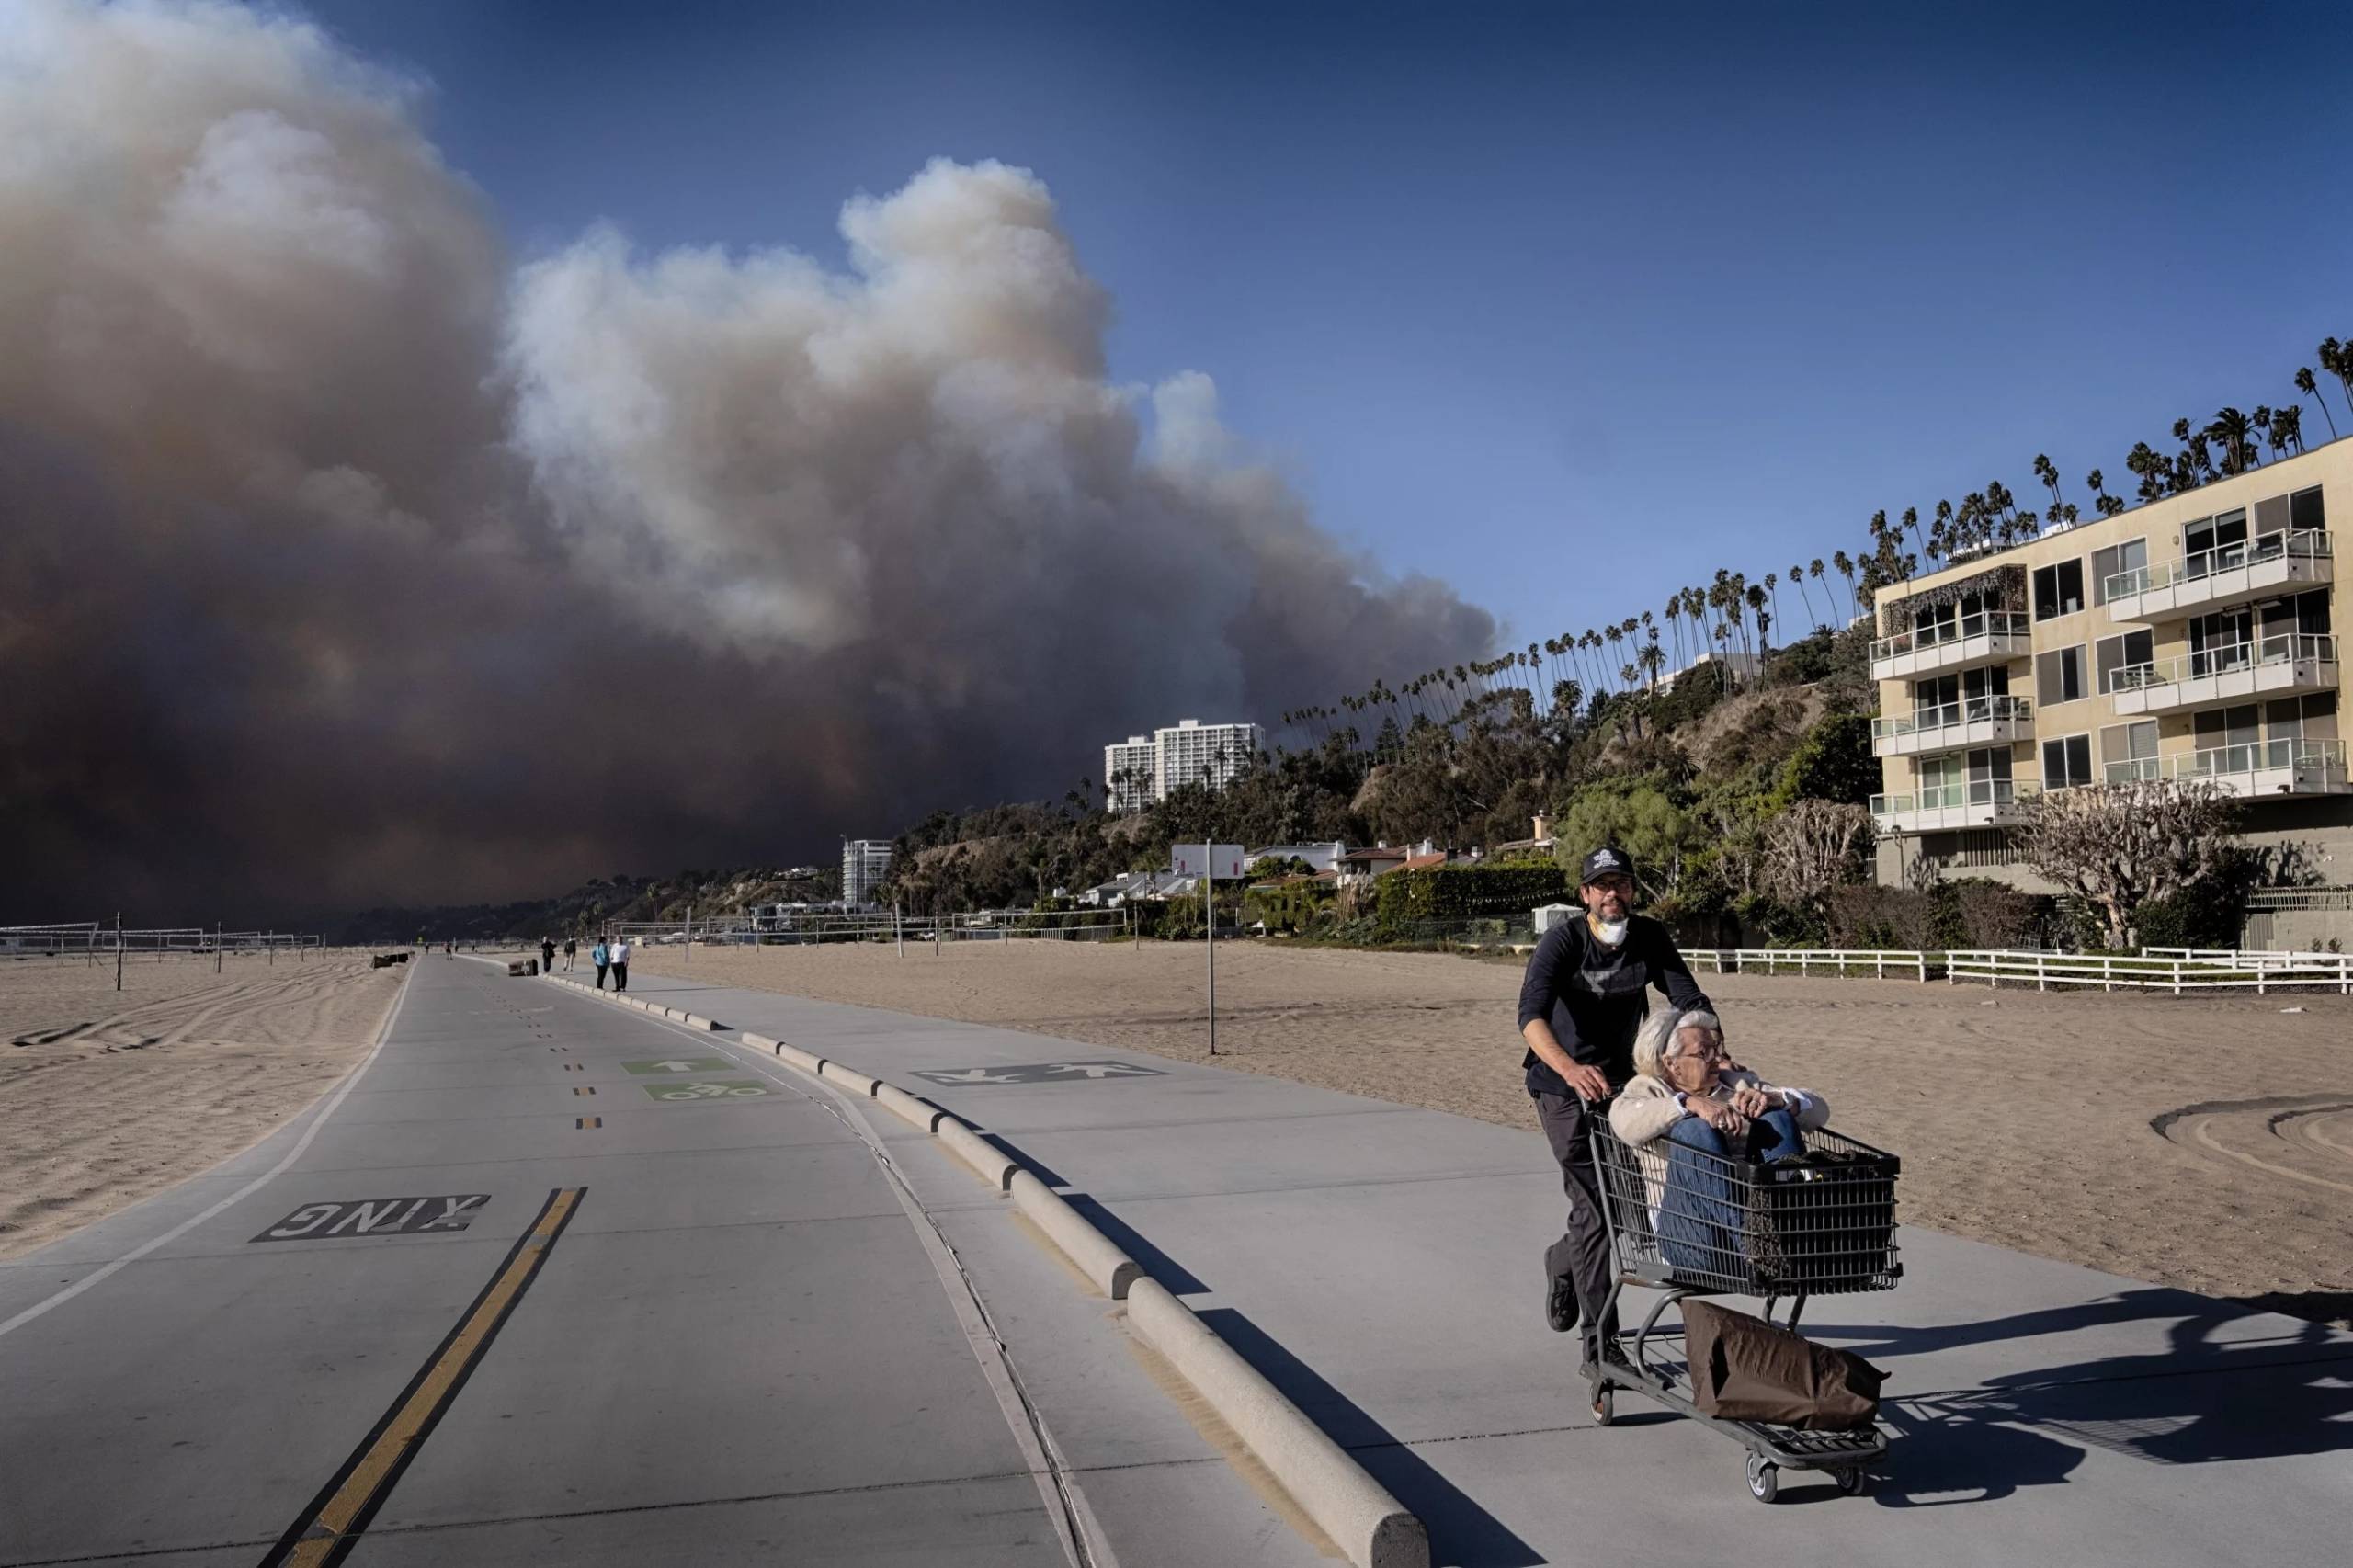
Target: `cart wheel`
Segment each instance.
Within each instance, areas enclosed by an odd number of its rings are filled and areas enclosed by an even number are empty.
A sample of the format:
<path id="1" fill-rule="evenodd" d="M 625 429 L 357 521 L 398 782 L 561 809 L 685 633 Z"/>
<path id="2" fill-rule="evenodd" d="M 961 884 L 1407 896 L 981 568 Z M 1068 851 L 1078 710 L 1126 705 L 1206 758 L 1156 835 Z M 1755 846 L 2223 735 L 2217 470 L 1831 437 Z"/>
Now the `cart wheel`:
<path id="1" fill-rule="evenodd" d="M 1834 1473 L 1839 1492 L 1844 1495 L 1852 1496 L 1862 1494 L 1866 1487 L 1868 1476 L 1860 1465 L 1839 1469 Z"/>
<path id="2" fill-rule="evenodd" d="M 1606 1427 L 1614 1424 L 1614 1390 L 1608 1386 L 1604 1386 L 1596 1392 L 1592 1403 L 1592 1410 L 1597 1425 Z"/>
<path id="3" fill-rule="evenodd" d="M 1751 1453 L 1746 1461 L 1747 1484 L 1752 1495 L 1758 1501 L 1769 1504 L 1776 1500 L 1778 1493 L 1778 1465 Z"/>

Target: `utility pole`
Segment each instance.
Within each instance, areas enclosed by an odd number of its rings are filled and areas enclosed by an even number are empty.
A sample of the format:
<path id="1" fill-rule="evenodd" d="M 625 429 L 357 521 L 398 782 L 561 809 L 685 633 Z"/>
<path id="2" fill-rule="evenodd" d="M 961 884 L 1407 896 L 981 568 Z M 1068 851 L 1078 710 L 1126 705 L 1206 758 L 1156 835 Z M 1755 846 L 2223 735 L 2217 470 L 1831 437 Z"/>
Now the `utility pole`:
<path id="1" fill-rule="evenodd" d="M 116 920 L 117 951 L 118 963 L 115 988 L 119 992 L 123 989 L 123 950 L 124 943 L 120 912 L 118 911 Z"/>
<path id="2" fill-rule="evenodd" d="M 1208 984 L 1208 1027 L 1209 1054 L 1213 1058 L 1217 1053 L 1215 1036 L 1214 926 L 1213 886 L 1214 879 L 1213 846 L 1205 841 L 1203 859 L 1203 884 Z"/>
<path id="3" fill-rule="evenodd" d="M 216 920 L 215 939 L 216 976 L 222 972 L 222 923 Z"/>
<path id="4" fill-rule="evenodd" d="M 690 902 L 686 908 L 684 934 L 685 963 L 688 968 L 691 966 L 692 930 L 692 905 Z"/>

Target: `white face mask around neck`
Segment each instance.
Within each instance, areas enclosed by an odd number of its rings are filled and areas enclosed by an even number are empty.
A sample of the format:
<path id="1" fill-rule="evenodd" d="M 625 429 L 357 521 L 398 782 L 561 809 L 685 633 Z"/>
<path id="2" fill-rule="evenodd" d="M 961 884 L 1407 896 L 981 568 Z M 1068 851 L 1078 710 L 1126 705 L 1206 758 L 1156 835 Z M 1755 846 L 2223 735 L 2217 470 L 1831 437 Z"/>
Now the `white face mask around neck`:
<path id="1" fill-rule="evenodd" d="M 1614 948 L 1622 945 L 1628 933 L 1629 924 L 1626 920 L 1608 921 L 1596 918 L 1589 921 L 1589 926 L 1597 937 L 1607 946 Z"/>

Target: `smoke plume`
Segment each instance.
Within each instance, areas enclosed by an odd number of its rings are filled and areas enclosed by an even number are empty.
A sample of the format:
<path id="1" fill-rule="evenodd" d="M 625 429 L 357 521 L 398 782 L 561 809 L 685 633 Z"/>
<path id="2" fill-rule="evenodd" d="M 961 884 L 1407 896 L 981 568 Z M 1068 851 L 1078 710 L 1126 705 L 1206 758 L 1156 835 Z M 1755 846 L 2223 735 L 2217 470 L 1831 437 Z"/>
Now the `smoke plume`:
<path id="1" fill-rule="evenodd" d="M 1084 272 L 1041 181 L 1023 169 L 934 162 L 896 193 L 846 204 L 847 273 L 789 251 L 641 253 L 610 228 L 517 267 L 484 201 L 421 133 L 416 85 L 356 60 L 301 21 L 216 5 L 0 0 L 0 828 L 11 868 L 0 918 L 85 918 L 119 903 L 156 920 L 540 892 L 596 873 L 824 855 L 837 834 L 887 834 L 928 807 L 1061 792 L 1099 770 L 1102 743 L 1181 714 L 1272 722 L 1282 709 L 1486 651 L 1492 621 L 1431 580 L 1389 581 L 1316 527 L 1279 476 L 1237 449 L 1203 375 L 1127 388 L 1105 375 L 1106 292 Z"/>

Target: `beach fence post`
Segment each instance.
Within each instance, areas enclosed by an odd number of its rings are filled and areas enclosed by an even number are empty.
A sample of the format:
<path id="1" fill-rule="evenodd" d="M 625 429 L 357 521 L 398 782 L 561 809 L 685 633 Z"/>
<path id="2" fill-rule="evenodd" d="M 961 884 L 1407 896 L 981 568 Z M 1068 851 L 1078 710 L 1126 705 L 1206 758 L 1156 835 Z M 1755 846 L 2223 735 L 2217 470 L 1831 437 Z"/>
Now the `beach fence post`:
<path id="1" fill-rule="evenodd" d="M 119 992 L 123 989 L 123 968 L 124 940 L 120 912 L 117 911 L 116 928 L 117 972 L 114 988 Z"/>
<path id="2" fill-rule="evenodd" d="M 692 905 L 690 902 L 687 906 L 685 914 L 684 929 L 685 965 L 689 968 L 691 964 L 692 933 Z"/>
<path id="3" fill-rule="evenodd" d="M 895 902 L 892 908 L 895 957 L 904 958 L 904 927 L 900 907 Z"/>
<path id="4" fill-rule="evenodd" d="M 216 974 L 220 974 L 222 971 L 222 923 L 216 920 L 215 939 Z"/>

